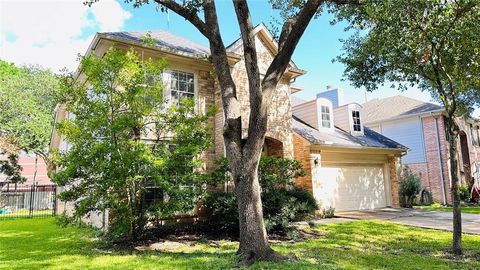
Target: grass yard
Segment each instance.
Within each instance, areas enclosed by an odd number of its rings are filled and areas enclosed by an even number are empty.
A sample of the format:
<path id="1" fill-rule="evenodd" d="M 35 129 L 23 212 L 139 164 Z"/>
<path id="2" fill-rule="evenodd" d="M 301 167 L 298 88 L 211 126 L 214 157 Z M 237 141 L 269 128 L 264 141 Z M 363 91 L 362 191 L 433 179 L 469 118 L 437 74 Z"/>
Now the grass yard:
<path id="1" fill-rule="evenodd" d="M 443 211 L 452 212 L 452 207 L 450 206 L 443 206 L 437 203 L 438 204 L 433 204 L 429 206 L 414 206 L 414 208 L 419 209 L 433 211 Z M 462 213 L 469 213 L 476 214 L 480 214 L 480 206 L 461 206 L 461 209 Z"/>
<path id="2" fill-rule="evenodd" d="M 361 221 L 354 221 L 349 223 L 332 224 L 315 228 L 315 232 L 321 234 L 316 238 L 302 242 L 275 244 L 273 248 L 284 254 L 294 253 L 298 258 L 298 262 L 270 263 L 256 263 L 251 269 L 438 269 L 480 269 L 480 236 L 464 235 L 464 244 L 467 256 L 461 259 L 452 259 L 444 252 L 450 245 L 451 233 L 407 227 L 387 222 Z M 92 236 L 92 231 L 72 227 L 62 228 L 56 225 L 53 218 L 46 219 L 21 219 L 0 221 L 0 269 L 229 269 L 239 267 L 234 254 L 237 244 L 229 241 L 196 243 L 171 252 L 141 251 L 107 251 L 96 248 L 97 244 Z"/>
<path id="3" fill-rule="evenodd" d="M 25 217 L 29 217 L 30 215 L 30 211 L 27 209 L 22 209 L 17 211 L 8 213 L 0 213 L 0 219 L 5 218 L 10 218 Z M 47 210 L 34 210 L 32 214 L 35 216 L 40 216 L 45 217 L 52 216 L 52 214 L 53 210 L 49 209 Z"/>

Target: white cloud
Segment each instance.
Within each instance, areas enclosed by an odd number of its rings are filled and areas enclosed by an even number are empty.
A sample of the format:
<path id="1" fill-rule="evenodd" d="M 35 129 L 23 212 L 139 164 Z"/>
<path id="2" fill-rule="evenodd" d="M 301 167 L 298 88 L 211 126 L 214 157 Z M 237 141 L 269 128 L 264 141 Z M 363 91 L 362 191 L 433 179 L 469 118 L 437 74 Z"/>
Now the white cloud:
<path id="1" fill-rule="evenodd" d="M 56 71 L 66 67 L 70 70 L 74 70 L 78 64 L 76 60 L 79 53 L 84 54 L 96 31 L 120 31 L 124 24 L 131 16 L 129 12 L 123 9 L 117 1 L 109 0 L 102 0 L 91 7 L 84 6 L 81 0 L 20 1 L 6 0 L 0 2 L 0 58 L 18 64 L 38 64 Z"/>

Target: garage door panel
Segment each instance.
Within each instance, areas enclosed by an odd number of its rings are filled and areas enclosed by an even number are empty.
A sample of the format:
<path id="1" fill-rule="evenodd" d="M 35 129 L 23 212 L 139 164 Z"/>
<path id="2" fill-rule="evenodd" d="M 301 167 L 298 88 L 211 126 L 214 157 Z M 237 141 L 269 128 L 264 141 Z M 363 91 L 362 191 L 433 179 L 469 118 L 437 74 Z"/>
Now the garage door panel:
<path id="1" fill-rule="evenodd" d="M 344 211 L 366 209 L 380 208 L 386 206 L 386 202 L 383 167 L 363 167 L 345 166 L 343 167 L 324 167 L 320 169 L 315 185 L 316 190 L 315 195 L 322 207 L 333 207 L 338 211 Z"/>

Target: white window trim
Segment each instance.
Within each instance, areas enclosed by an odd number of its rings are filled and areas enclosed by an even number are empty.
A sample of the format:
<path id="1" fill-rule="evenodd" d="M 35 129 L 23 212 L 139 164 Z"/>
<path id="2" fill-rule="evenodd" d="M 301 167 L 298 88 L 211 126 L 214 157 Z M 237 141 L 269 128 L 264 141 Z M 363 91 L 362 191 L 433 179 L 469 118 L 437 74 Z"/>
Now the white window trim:
<path id="1" fill-rule="evenodd" d="M 349 122 L 350 126 L 351 134 L 354 135 L 363 135 L 364 133 L 364 128 L 362 116 L 362 111 L 360 108 L 356 107 L 354 108 L 350 108 L 348 111 Z M 354 121 L 352 113 L 355 111 L 358 111 L 359 113 L 360 127 L 360 131 L 358 131 L 354 130 Z"/>
<path id="2" fill-rule="evenodd" d="M 316 103 L 316 118 L 318 129 L 318 130 L 331 132 L 335 130 L 334 113 L 333 106 L 330 100 L 329 100 L 325 98 L 317 98 Z M 324 106 L 329 108 L 330 123 L 330 127 L 325 127 L 323 126 L 322 113 L 322 107 Z"/>
<path id="3" fill-rule="evenodd" d="M 188 69 L 178 68 L 173 68 L 169 69 L 166 69 L 162 74 L 162 81 L 164 85 L 164 90 L 163 88 L 164 96 L 164 97 L 167 101 L 168 106 L 169 106 L 173 105 L 171 95 L 171 76 L 172 72 L 180 72 L 193 74 L 194 82 L 194 97 L 195 111 L 198 112 L 199 103 L 198 84 L 198 74 L 196 71 Z"/>
<path id="4" fill-rule="evenodd" d="M 325 104 L 321 104 L 320 107 L 320 119 L 321 127 L 324 128 L 330 129 L 332 126 L 332 108 L 329 106 Z M 329 123 L 328 127 L 325 127 L 323 124 L 324 121 L 328 121 Z M 328 120 L 324 120 L 323 117 L 325 115 L 327 115 L 327 113 L 329 118 Z M 324 113 L 323 110 L 324 107 L 328 109 L 328 110 L 329 111 Z"/>

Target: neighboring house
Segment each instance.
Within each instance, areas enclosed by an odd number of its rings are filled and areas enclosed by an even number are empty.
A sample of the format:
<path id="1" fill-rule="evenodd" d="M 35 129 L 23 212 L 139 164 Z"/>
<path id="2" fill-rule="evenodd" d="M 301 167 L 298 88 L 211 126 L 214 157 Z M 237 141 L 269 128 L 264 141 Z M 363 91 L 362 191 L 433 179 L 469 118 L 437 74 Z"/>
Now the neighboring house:
<path id="1" fill-rule="evenodd" d="M 362 106 L 356 103 L 342 104 L 343 94 L 341 90 L 327 88 L 329 91 L 318 94 L 316 99 L 302 103 L 293 107 L 293 115 L 294 157 L 302 162 L 307 175 L 297 179 L 297 185 L 304 187 L 312 192 L 320 207 L 326 209 L 332 206 L 337 211 L 345 211 L 381 208 L 389 206 L 394 207 L 399 207 L 398 184 L 398 174 L 400 166 L 400 157 L 406 153 L 406 147 L 364 126 L 364 114 Z"/>
<path id="2" fill-rule="evenodd" d="M 22 150 L 19 154 L 18 164 L 22 167 L 22 171 L 21 175 L 27 179 L 25 183 L 21 183 L 24 185 L 34 185 L 32 184 L 41 185 L 51 185 L 53 184 L 47 174 L 47 166 L 43 158 L 37 155 L 32 153 L 27 153 Z M 6 176 L 0 173 L 0 183 L 6 183 Z M 6 160 L 8 156 L 0 155 L 0 160 Z"/>
<path id="3" fill-rule="evenodd" d="M 438 105 L 399 95 L 389 98 L 372 100 L 363 104 L 364 112 L 364 124 L 370 128 L 410 148 L 408 154 L 402 159 L 402 163 L 407 166 L 414 172 L 421 174 L 422 187 L 428 189 L 432 194 L 434 201 L 444 203 L 451 203 L 451 184 L 449 160 L 450 156 L 447 138 L 445 112 L 444 108 Z M 471 183 L 472 179 L 476 174 L 476 170 L 480 165 L 480 121 L 472 119 L 457 118 L 457 122 L 460 127 L 459 143 L 458 148 L 459 170 L 461 183 Z"/>
<path id="4" fill-rule="evenodd" d="M 195 99 L 197 111 L 204 112 L 207 106 L 214 105 L 219 109 L 211 121 L 214 129 L 214 148 L 204 154 L 205 164 L 203 168 L 207 171 L 214 169 L 214 161 L 226 155 L 222 137 L 224 124 L 219 85 L 215 78 L 212 65 L 208 58 L 210 54 L 209 48 L 164 31 L 127 32 L 97 33 L 88 49 L 87 55 L 93 54 L 101 56 L 112 46 L 124 49 L 134 48 L 145 58 L 159 59 L 164 57 L 169 63 L 169 70 L 165 71 L 163 78 L 165 83 L 165 96 L 170 98 L 174 101 L 179 92 Z M 277 90 L 272 98 L 268 117 L 268 127 L 265 141 L 264 152 L 269 155 L 288 158 L 293 158 L 292 118 L 290 94 L 301 90 L 290 83 L 305 73 L 291 62 L 279 84 Z M 240 38 L 227 47 L 228 57 L 239 100 L 241 105 L 242 122 L 245 137 L 247 133 L 249 113 L 249 100 L 248 83 L 243 56 L 243 46 Z M 277 51 L 277 45 L 273 37 L 262 23 L 255 28 L 256 44 L 260 73 L 265 74 L 268 67 Z M 58 132 L 54 130 L 51 143 L 51 148 L 68 151 L 68 144 L 64 142 Z M 57 106 L 55 121 L 58 122 L 70 116 L 62 106 Z M 157 41 L 152 48 L 145 46 L 141 39 L 148 34 Z M 62 212 L 61 205 L 58 212 Z"/>

